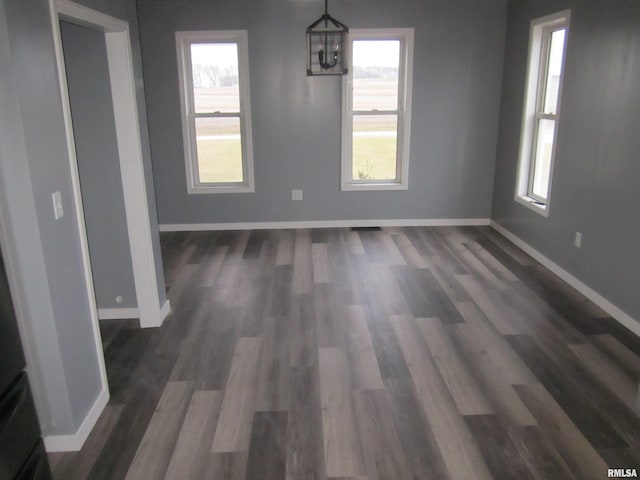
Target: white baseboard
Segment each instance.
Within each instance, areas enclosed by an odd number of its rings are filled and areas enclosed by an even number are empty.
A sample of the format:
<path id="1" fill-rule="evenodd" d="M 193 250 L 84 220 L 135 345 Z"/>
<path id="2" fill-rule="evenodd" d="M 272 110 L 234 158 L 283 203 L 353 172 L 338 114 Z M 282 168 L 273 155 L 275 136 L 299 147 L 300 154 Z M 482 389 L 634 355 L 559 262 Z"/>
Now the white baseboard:
<path id="1" fill-rule="evenodd" d="M 166 318 L 171 312 L 171 306 L 170 301 L 171 300 L 167 299 L 161 308 L 160 313 L 161 322 L 163 322 Z"/>
<path id="2" fill-rule="evenodd" d="M 48 435 L 44 437 L 44 444 L 47 452 L 66 452 L 79 451 L 82 447 L 108 402 L 109 398 L 109 393 L 107 389 L 103 389 L 95 401 L 82 423 L 80 427 L 75 434 L 61 435 Z"/>
<path id="3" fill-rule="evenodd" d="M 98 308 L 98 316 L 99 320 L 125 319 L 139 318 L 139 313 L 138 309 L 134 307 L 135 308 Z"/>
<path id="4" fill-rule="evenodd" d="M 162 232 L 186 231 L 246 230 L 277 229 L 336 228 L 363 227 L 399 227 L 422 226 L 485 226 L 490 225 L 490 218 L 476 218 L 466 219 L 382 219 L 360 220 L 330 220 L 308 221 L 261 222 L 214 223 L 168 224 L 160 224 L 158 229 Z"/>
<path id="5" fill-rule="evenodd" d="M 586 297 L 597 305 L 612 317 L 635 334 L 640 337 L 640 322 L 628 314 L 574 276 L 555 263 L 547 257 L 499 224 L 495 221 L 491 221 L 491 227 L 497 231 L 532 257 L 559 277 Z"/>
<path id="6" fill-rule="evenodd" d="M 139 310 L 136 308 L 105 308 L 103 309 L 98 309 L 98 316 L 99 320 L 109 320 L 126 319 L 139 318 Z M 160 321 L 162 322 L 171 312 L 171 306 L 168 298 L 160 309 Z"/>

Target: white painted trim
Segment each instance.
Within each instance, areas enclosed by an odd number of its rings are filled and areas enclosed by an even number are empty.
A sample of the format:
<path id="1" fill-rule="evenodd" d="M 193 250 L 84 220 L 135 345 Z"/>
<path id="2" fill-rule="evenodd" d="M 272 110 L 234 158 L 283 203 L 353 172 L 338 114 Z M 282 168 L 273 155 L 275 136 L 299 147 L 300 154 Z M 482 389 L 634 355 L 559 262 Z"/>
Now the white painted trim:
<path id="1" fill-rule="evenodd" d="M 408 190 L 408 183 L 403 181 L 395 182 L 373 182 L 361 183 L 344 181 L 342 185 L 341 191 L 404 191 Z"/>
<path id="2" fill-rule="evenodd" d="M 109 390 L 103 389 L 96 399 L 93 405 L 85 417 L 79 429 L 74 434 L 62 435 L 49 435 L 44 437 L 44 444 L 47 452 L 66 452 L 79 451 L 88 437 L 108 402 L 109 398 Z"/>
<path id="3" fill-rule="evenodd" d="M 549 217 L 548 203 L 544 205 L 540 205 L 536 203 L 533 199 L 525 195 L 516 194 L 514 198 L 516 202 L 517 202 L 530 209 L 540 214 L 545 217 Z"/>
<path id="4" fill-rule="evenodd" d="M 60 29 L 58 8 L 70 7 L 75 6 L 69 2 L 57 2 L 49 0 L 50 13 L 51 17 L 54 48 L 58 72 L 59 84 L 67 144 L 68 157 L 70 169 L 76 220 L 76 227 L 78 231 L 83 268 L 83 277 L 88 304 L 95 349 L 98 363 L 102 395 L 109 399 L 109 390 L 100 332 L 93 280 L 93 276 L 90 261 L 83 207 L 71 114 L 70 102 L 68 92 L 62 42 Z"/>
<path id="5" fill-rule="evenodd" d="M 139 318 L 139 309 L 135 308 L 98 308 L 98 318 L 101 320 L 107 320 L 128 319 Z M 160 317 L 162 321 L 171 313 L 171 308 L 170 301 L 167 299 L 160 310 Z"/>
<path id="6" fill-rule="evenodd" d="M 67 0 L 54 0 L 58 15 L 63 19 L 68 20 L 77 25 L 81 25 L 93 29 L 98 29 L 104 32 L 111 31 L 115 32 L 127 30 L 128 26 L 127 22 L 115 18 Z"/>
<path id="7" fill-rule="evenodd" d="M 495 221 L 491 221 L 490 225 L 497 231 L 540 263 L 601 308 L 612 317 L 635 334 L 640 337 L 640 321 L 638 321 L 581 281 L 534 248 L 512 233 Z"/>
<path id="8" fill-rule="evenodd" d="M 137 308 L 98 308 L 98 318 L 101 320 L 126 319 L 139 318 L 139 312 Z"/>
<path id="9" fill-rule="evenodd" d="M 490 219 L 485 218 L 469 219 L 382 219 L 360 220 L 330 220 L 306 221 L 260 222 L 216 223 L 170 224 L 160 224 L 158 229 L 162 232 L 185 231 L 209 231 L 232 230 L 289 229 L 330 228 L 369 227 L 384 227 L 439 226 L 490 226 Z"/>
<path id="10" fill-rule="evenodd" d="M 413 70 L 414 28 L 375 28 L 373 29 L 353 29 L 349 31 L 348 46 L 348 51 L 353 52 L 353 40 L 376 40 L 387 39 L 400 41 L 400 52 L 398 104 L 397 110 L 392 111 L 398 116 L 397 159 L 397 166 L 396 179 L 386 182 L 375 182 L 357 181 L 353 179 L 352 139 L 353 121 L 354 114 L 352 100 L 353 70 L 352 66 L 353 54 L 349 55 L 349 65 L 348 74 L 343 76 L 342 83 L 342 109 L 341 170 L 341 191 L 365 191 L 408 190 L 409 174 L 411 118 Z"/>
<path id="11" fill-rule="evenodd" d="M 73 179 L 73 187 L 83 246 L 83 256 L 88 267 L 89 281 L 91 277 L 80 190 L 77 171 L 77 161 L 75 152 L 63 53 L 58 21 L 58 14 L 68 21 L 102 31 L 105 35 L 122 183 L 135 286 L 141 327 L 154 327 L 162 325 L 150 226 L 138 116 L 128 23 L 114 18 L 67 0 L 50 0 L 52 4 L 52 20 L 54 31 L 54 40 L 59 70 L 69 154 Z M 88 281 L 88 287 L 95 305 L 92 282 Z"/>
<path id="12" fill-rule="evenodd" d="M 171 300 L 167 299 L 161 309 L 160 314 L 162 321 L 171 313 L 171 306 L 170 301 Z"/>
<path id="13" fill-rule="evenodd" d="M 545 217 L 549 216 L 553 179 L 553 175 L 558 133 L 560 123 L 564 72 L 568 50 L 571 10 L 565 10 L 560 12 L 540 18 L 532 20 L 530 26 L 525 92 L 523 102 L 518 162 L 518 168 L 514 196 L 516 202 Z M 535 116 L 539 99 L 538 93 L 541 77 L 544 73 L 542 69 L 543 55 L 543 42 L 545 29 L 550 26 L 560 26 L 566 27 L 565 48 L 561 70 L 557 104 L 556 121 L 550 167 L 550 174 L 546 203 L 545 205 L 537 205 L 529 195 L 529 186 L 531 174 L 532 155 L 536 120 Z"/>
<path id="14" fill-rule="evenodd" d="M 248 30 L 212 30 L 210 31 L 179 31 L 175 33 L 178 69 L 184 156 L 187 190 L 188 194 L 249 193 L 255 192 L 252 129 L 248 43 Z M 239 114 L 242 149 L 242 164 L 244 181 L 237 183 L 211 183 L 201 182 L 199 177 L 195 125 L 195 111 L 191 62 L 191 47 L 192 43 L 233 43 L 237 44 L 239 85 Z"/>
<path id="15" fill-rule="evenodd" d="M 134 76 L 132 68 L 131 48 L 128 28 L 125 32 L 106 33 L 106 42 L 111 85 L 122 182 L 137 301 L 141 328 L 161 326 L 160 303 L 153 251 L 148 204 L 137 108 Z"/>

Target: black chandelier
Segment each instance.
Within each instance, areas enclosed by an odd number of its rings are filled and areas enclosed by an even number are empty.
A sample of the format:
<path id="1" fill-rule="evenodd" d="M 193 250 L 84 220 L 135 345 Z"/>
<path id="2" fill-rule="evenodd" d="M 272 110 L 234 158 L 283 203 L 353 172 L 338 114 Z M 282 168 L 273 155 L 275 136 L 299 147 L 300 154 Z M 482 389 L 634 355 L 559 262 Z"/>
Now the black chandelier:
<path id="1" fill-rule="evenodd" d="M 347 55 L 347 41 L 348 27 L 332 17 L 328 13 L 328 0 L 325 0 L 325 13 L 317 20 L 308 27 L 306 31 L 308 56 L 307 57 L 307 75 L 342 75 L 347 74 L 348 70 Z"/>

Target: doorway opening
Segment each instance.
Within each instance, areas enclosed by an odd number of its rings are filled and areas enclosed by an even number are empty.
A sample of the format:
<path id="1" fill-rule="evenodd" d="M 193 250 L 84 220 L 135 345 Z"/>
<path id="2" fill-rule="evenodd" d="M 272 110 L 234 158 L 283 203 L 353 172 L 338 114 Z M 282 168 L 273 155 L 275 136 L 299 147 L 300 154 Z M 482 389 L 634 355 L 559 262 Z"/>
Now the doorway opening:
<path id="1" fill-rule="evenodd" d="M 53 37 L 62 103 L 73 194 L 73 204 L 76 214 L 84 274 L 85 290 L 89 306 L 96 351 L 103 352 L 85 218 L 76 147 L 64 58 L 60 20 L 76 26 L 86 27 L 103 35 L 110 89 L 111 104 L 115 142 L 113 146 L 120 172 L 121 200 L 124 211 L 124 227 L 128 241 L 135 295 L 136 313 L 142 328 L 160 326 L 170 311 L 169 301 L 160 304 L 143 161 L 128 23 L 66 0 L 49 0 Z M 103 353 L 99 353 L 99 360 L 102 391 L 99 402 L 91 410 L 76 434 L 51 440 L 47 446 L 50 451 L 71 451 L 80 449 L 107 402 L 109 389 Z"/>
<path id="2" fill-rule="evenodd" d="M 96 330 L 98 313 L 96 308 L 87 235 L 74 132 L 72 119 L 60 25 L 60 21 L 90 29 L 104 34 L 114 122 L 117 155 L 119 164 L 126 228 L 129 244 L 138 317 L 142 328 L 160 326 L 171 308 L 168 302 L 161 306 L 158 292 L 155 262 L 152 243 L 138 116 L 128 23 L 67 0 L 50 0 L 52 7 L 54 38 L 67 137 L 67 143 L 72 175 L 75 207 L 78 214 L 78 227 L 80 231 L 87 289 L 90 295 Z"/>

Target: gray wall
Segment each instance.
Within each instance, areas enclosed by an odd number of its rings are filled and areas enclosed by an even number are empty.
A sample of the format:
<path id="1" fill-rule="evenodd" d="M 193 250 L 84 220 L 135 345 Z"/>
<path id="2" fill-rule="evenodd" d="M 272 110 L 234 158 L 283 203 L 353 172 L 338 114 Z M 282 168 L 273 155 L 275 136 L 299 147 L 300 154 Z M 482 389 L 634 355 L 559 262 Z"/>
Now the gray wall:
<path id="1" fill-rule="evenodd" d="M 640 319 L 640 217 L 638 213 L 640 194 L 637 184 L 640 177 L 640 136 L 637 129 L 640 124 L 640 3 L 636 0 L 582 0 L 560 1 L 519 0 L 510 2 L 493 210 L 495 220 L 635 318 Z M 545 218 L 515 202 L 514 197 L 530 20 L 571 7 L 571 20 L 561 113 L 549 216 Z M 577 249 L 573 245 L 576 230 L 583 233 L 582 249 Z"/>
<path id="2" fill-rule="evenodd" d="M 411 154 L 408 192 L 340 192 L 341 77 L 310 78 L 305 75 L 305 27 L 323 13 L 324 3 L 320 0 L 307 1 L 241 0 L 226 2 L 169 0 L 165 1 L 138 0 L 144 74 L 159 218 L 161 224 L 188 223 L 359 219 L 446 218 L 486 218 L 490 217 L 506 16 L 506 0 L 398 0 L 346 0 L 330 3 L 330 14 L 352 27 L 415 27 L 415 39 Z M 256 193 L 250 194 L 187 195 L 186 187 L 177 75 L 175 30 L 248 29 Z M 304 189 L 304 201 L 291 202 L 291 188 Z"/>
<path id="3" fill-rule="evenodd" d="M 27 357 L 29 371 L 44 435 L 75 434 L 99 393 L 99 355 L 91 327 L 89 307 L 84 283 L 80 243 L 73 206 L 71 181 L 48 0 L 1 0 L 0 11 L 0 210 L 2 216 L 1 240 L 8 259 Z M 130 21 L 142 132 L 151 216 L 155 223 L 155 206 L 142 86 L 134 0 L 108 2 L 108 13 Z M 53 216 L 51 193 L 60 190 L 66 215 L 56 222 Z M 154 244 L 158 269 L 158 285 L 161 301 L 165 299 L 158 239 L 155 234 Z"/>
<path id="4" fill-rule="evenodd" d="M 64 49 L 65 65 L 70 101 L 86 228 L 96 299 L 98 308 L 117 308 L 136 307 L 136 297 L 122 186 L 108 67 L 105 37 L 103 33 L 65 22 L 60 22 Z M 123 296 L 122 304 L 116 302 L 116 296 Z"/>

